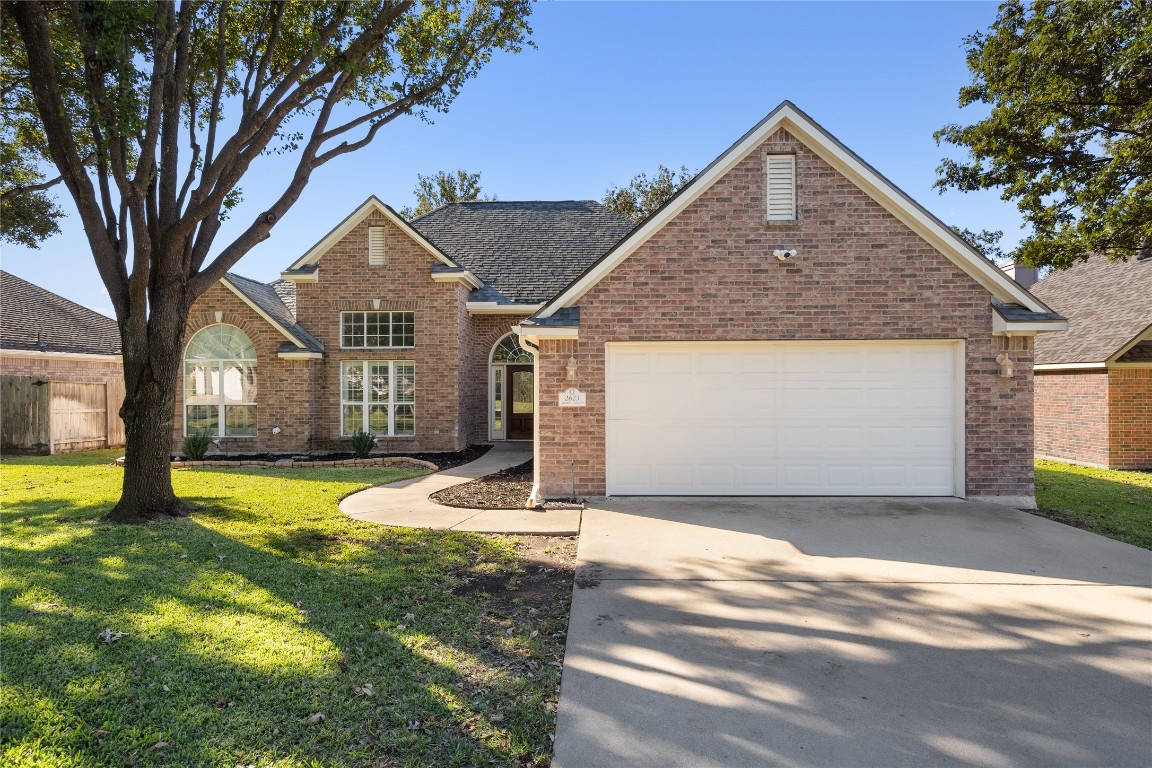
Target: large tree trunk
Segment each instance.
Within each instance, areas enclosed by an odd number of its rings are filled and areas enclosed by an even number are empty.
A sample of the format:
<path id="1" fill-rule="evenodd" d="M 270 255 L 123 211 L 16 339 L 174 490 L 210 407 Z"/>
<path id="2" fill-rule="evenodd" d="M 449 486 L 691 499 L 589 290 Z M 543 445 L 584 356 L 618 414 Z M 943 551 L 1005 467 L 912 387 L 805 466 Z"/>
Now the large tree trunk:
<path id="1" fill-rule="evenodd" d="M 174 290 L 154 292 L 153 300 L 157 308 L 146 323 L 123 323 L 121 327 L 126 395 L 120 414 L 125 424 L 126 448 L 122 497 L 105 519 L 125 523 L 140 523 L 163 517 L 187 514 L 191 507 L 179 501 L 172 488 L 170 458 L 173 442 L 173 426 L 177 395 L 181 382 L 184 333 L 187 315 L 183 296 L 177 297 Z"/>

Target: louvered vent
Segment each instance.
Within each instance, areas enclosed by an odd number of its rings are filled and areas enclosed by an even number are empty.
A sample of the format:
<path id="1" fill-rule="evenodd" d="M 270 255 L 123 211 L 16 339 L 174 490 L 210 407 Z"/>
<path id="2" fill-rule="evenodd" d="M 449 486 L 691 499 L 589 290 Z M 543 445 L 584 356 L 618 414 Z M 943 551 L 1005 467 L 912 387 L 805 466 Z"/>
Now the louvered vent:
<path id="1" fill-rule="evenodd" d="M 368 263 L 372 266 L 385 266 L 385 227 L 369 227 L 369 246 Z"/>
<path id="2" fill-rule="evenodd" d="M 767 155 L 766 169 L 767 181 L 767 220 L 772 221 L 792 221 L 796 219 L 795 166 L 795 156 L 790 154 Z"/>

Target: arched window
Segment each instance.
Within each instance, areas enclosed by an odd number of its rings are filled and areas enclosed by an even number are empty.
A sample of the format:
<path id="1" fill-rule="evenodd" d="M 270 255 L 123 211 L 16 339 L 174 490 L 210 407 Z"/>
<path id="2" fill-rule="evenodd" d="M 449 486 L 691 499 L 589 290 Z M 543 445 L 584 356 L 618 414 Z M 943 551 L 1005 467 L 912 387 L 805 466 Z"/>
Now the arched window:
<path id="1" fill-rule="evenodd" d="M 491 363 L 524 364 L 533 364 L 534 360 L 532 354 L 520 346 L 518 334 L 509 334 L 503 338 L 495 348 L 492 355 Z"/>
<path id="2" fill-rule="evenodd" d="M 213 436 L 236 437 L 252 437 L 256 435 L 256 411 L 257 389 L 255 348 L 245 333 L 236 326 L 215 323 L 197 332 L 186 347 L 184 370 L 185 435 L 206 431 Z"/>

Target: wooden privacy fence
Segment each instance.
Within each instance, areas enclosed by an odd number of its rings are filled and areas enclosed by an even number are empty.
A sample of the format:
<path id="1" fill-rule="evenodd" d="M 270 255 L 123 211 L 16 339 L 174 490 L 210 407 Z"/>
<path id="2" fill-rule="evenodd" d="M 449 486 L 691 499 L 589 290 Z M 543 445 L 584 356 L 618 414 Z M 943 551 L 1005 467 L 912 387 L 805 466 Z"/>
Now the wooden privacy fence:
<path id="1" fill-rule="evenodd" d="M 7 450 L 58 453 L 124 445 L 124 427 L 118 413 L 124 394 L 124 384 L 119 379 L 103 382 L 48 381 L 30 376 L 2 376 L 0 380 L 0 420 L 2 435 L 0 447 Z"/>

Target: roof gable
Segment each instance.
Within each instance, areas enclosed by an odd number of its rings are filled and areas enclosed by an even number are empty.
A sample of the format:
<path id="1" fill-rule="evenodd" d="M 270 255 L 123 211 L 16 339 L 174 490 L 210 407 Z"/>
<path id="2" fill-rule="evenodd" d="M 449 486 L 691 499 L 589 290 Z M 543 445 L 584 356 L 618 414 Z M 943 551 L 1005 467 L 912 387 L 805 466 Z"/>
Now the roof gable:
<path id="1" fill-rule="evenodd" d="M 1102 253 L 1093 255 L 1065 270 L 1052 272 L 1033 287 L 1032 292 L 1069 319 L 1069 328 L 1065 333 L 1045 336 L 1036 339 L 1035 364 L 1042 365 L 1107 362 L 1122 355 L 1139 341 L 1152 324 L 1152 258 L 1133 258 L 1125 262 L 1110 262 Z"/>
<path id="2" fill-rule="evenodd" d="M 855 154 L 790 102 L 785 101 L 689 182 L 622 240 L 549 301 L 537 314 L 536 318 L 548 318 L 560 309 L 575 306 L 581 297 L 680 213 L 694 202 L 718 180 L 752 153 L 777 130 L 783 128 L 945 256 L 1002 302 L 1020 305 L 1034 312 L 1051 312 L 1050 308 L 1006 275 L 939 220 Z"/>
<path id="3" fill-rule="evenodd" d="M 220 282 L 283 335 L 294 348 L 315 352 L 323 352 L 323 344 L 296 322 L 294 315 L 284 303 L 274 284 L 266 284 L 232 273 L 228 273 Z"/>
<path id="4" fill-rule="evenodd" d="M 317 264 L 323 255 L 334 245 L 342 239 L 371 214 L 378 213 L 388 220 L 416 242 L 442 264 L 453 267 L 459 266 L 442 251 L 389 206 L 372 195 L 361 205 L 289 267 L 287 273 L 304 270 Z"/>
<path id="5" fill-rule="evenodd" d="M 0 270 L 0 348 L 7 350 L 20 350 L 74 354 L 119 355 L 121 350 L 121 339 L 116 321 L 9 273 Z"/>

